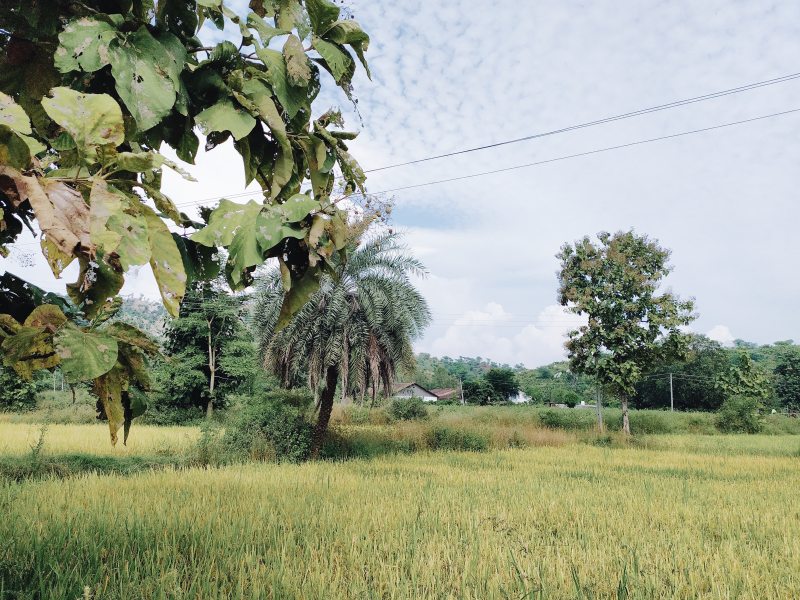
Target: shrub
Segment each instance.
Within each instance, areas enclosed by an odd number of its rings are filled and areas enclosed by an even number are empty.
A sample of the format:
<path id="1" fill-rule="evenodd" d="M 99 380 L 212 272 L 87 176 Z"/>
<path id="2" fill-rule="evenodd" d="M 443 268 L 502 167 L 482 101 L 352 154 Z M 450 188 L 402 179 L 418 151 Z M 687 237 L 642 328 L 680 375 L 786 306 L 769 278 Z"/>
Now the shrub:
<path id="1" fill-rule="evenodd" d="M 489 436 L 479 431 L 467 429 L 458 429 L 442 426 L 436 426 L 431 428 L 427 434 L 427 442 L 430 450 L 484 451 L 488 449 L 490 444 Z"/>
<path id="2" fill-rule="evenodd" d="M 393 401 L 389 407 L 389 412 L 392 417 L 398 420 L 407 420 L 428 419 L 428 411 L 422 399 L 412 397 L 410 398 L 398 398 Z"/>
<path id="3" fill-rule="evenodd" d="M 313 403 L 311 395 L 305 392 L 282 390 L 274 390 L 243 404 L 239 410 L 229 418 L 223 441 L 224 446 L 234 454 L 243 455 L 251 459 L 262 460 L 276 459 L 281 461 L 300 462 L 307 459 L 310 453 L 313 427 L 306 414 Z"/>
<path id="4" fill-rule="evenodd" d="M 539 420 L 543 426 L 554 429 L 577 430 L 588 430 L 594 428 L 596 423 L 594 413 L 586 410 L 564 409 L 553 409 L 551 410 L 542 410 L 539 414 Z"/>
<path id="5" fill-rule="evenodd" d="M 645 412 L 633 411 L 629 414 L 630 419 L 631 429 L 634 434 L 661 434 L 672 433 L 673 429 L 666 416 L 652 411 Z"/>
<path id="6" fill-rule="evenodd" d="M 763 429 L 764 423 L 763 419 L 759 414 L 761 404 L 758 398 L 742 396 L 732 396 L 724 401 L 717 415 L 717 428 L 724 433 L 746 433 L 753 434 L 758 433 Z"/>
<path id="7" fill-rule="evenodd" d="M 0 366 L 0 411 L 25 411 L 34 409 L 36 406 L 36 388 L 34 383 L 23 379 L 17 375 L 17 373 L 10 368 Z"/>

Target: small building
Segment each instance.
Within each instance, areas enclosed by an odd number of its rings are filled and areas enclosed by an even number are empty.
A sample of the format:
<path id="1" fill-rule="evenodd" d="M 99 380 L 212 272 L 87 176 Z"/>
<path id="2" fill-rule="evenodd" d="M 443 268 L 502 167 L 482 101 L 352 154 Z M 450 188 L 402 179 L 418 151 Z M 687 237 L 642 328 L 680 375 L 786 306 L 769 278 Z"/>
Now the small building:
<path id="1" fill-rule="evenodd" d="M 437 400 L 443 400 L 460 399 L 459 389 L 455 388 L 435 388 L 430 391 L 437 397 Z"/>
<path id="2" fill-rule="evenodd" d="M 414 397 L 419 398 L 426 402 L 434 402 L 438 400 L 438 397 L 431 391 L 413 382 L 408 383 L 394 383 L 392 389 L 392 398 L 409 398 Z"/>

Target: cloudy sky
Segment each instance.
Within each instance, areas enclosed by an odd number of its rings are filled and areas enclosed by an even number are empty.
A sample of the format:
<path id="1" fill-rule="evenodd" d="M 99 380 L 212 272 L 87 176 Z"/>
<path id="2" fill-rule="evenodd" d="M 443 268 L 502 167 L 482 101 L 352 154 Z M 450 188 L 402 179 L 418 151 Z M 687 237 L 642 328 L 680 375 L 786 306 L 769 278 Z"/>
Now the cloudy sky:
<path id="1" fill-rule="evenodd" d="M 695 297 L 700 317 L 692 328 L 727 343 L 736 337 L 761 343 L 800 337 L 798 244 L 800 172 L 800 112 L 722 129 L 493 175 L 393 192 L 393 227 L 406 232 L 409 245 L 431 272 L 420 284 L 434 312 L 434 323 L 416 349 L 438 355 L 487 357 L 498 361 L 533 366 L 563 357 L 563 334 L 575 320 L 556 306 L 556 253 L 562 243 L 604 230 L 634 229 L 654 237 L 673 251 L 669 285 L 678 295 Z M 468 12 L 465 3 L 412 0 L 397 3 L 351 0 L 352 12 L 373 37 L 368 56 L 375 77 L 355 79 L 361 121 L 342 95 L 328 94 L 319 100 L 319 110 L 340 104 L 351 126 L 363 132 L 351 148 L 366 170 L 551 130 L 800 72 L 800 3 L 759 0 L 594 0 L 487 0 Z M 545 138 L 369 174 L 368 189 L 377 192 L 544 160 L 800 108 L 800 79 L 725 97 Z M 242 166 L 230 149 L 221 148 L 199 158 L 194 185 L 168 176 L 164 187 L 178 203 L 242 192 Z M 59 285 L 31 252 L 17 251 L 0 266 L 58 290 Z M 130 280 L 124 292 L 157 296 L 150 275 L 143 271 Z"/>

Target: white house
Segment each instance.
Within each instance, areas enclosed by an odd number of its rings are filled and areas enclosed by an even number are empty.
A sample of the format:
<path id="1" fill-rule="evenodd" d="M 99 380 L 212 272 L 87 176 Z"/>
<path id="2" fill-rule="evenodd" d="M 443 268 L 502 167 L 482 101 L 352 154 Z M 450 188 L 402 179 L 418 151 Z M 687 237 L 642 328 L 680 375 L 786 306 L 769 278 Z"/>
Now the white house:
<path id="1" fill-rule="evenodd" d="M 420 398 L 426 402 L 434 402 L 438 400 L 438 397 L 433 392 L 422 387 L 415 383 L 411 382 L 412 383 L 397 383 L 393 385 L 392 397 L 397 398 L 409 398 L 413 397 Z"/>

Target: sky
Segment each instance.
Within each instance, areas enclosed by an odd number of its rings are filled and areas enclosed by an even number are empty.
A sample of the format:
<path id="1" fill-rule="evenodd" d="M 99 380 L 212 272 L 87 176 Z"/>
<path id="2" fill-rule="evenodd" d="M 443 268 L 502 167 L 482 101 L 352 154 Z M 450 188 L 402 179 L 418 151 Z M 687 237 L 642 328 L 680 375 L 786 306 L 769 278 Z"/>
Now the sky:
<path id="1" fill-rule="evenodd" d="M 410 250 L 425 263 L 429 276 L 417 282 L 434 314 L 433 324 L 414 347 L 438 356 L 477 356 L 531 367 L 564 358 L 564 335 L 577 321 L 556 304 L 556 254 L 562 244 L 599 232 L 634 229 L 672 250 L 673 271 L 665 284 L 681 297 L 694 297 L 699 315 L 691 329 L 728 344 L 738 338 L 760 343 L 800 338 L 798 244 L 800 172 L 800 112 L 740 125 L 471 179 L 392 192 L 392 227 L 404 233 Z M 316 101 L 318 111 L 340 105 L 351 128 L 362 131 L 349 148 L 366 170 L 543 132 L 800 72 L 800 3 L 767 1 L 545 0 L 487 0 L 470 12 L 463 3 L 409 0 L 399 3 L 351 0 L 350 11 L 373 38 L 367 55 L 373 74 L 372 82 L 360 73 L 354 81 L 360 117 L 343 94 L 327 91 Z M 800 108 L 799 79 L 703 102 L 553 136 L 414 165 L 369 173 L 368 191 L 377 192 L 555 158 Z M 178 204 L 244 191 L 241 162 L 230 146 L 201 154 L 193 171 L 198 184 L 165 175 L 164 189 Z M 50 289 L 63 289 L 36 254 L 35 245 L 13 252 L 0 266 Z M 158 296 L 146 267 L 127 282 L 124 293 Z"/>

